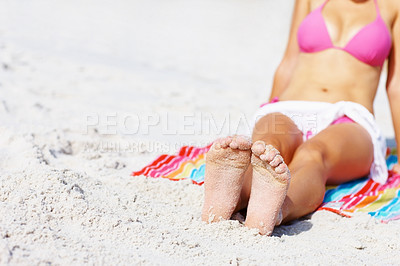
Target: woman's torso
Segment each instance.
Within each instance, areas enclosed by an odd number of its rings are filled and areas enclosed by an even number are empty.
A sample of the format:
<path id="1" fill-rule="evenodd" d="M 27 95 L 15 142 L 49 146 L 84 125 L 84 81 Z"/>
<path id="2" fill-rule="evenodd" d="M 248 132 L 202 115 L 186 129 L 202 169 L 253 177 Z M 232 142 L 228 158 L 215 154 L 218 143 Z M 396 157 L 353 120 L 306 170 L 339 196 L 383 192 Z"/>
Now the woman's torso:
<path id="1" fill-rule="evenodd" d="M 300 52 L 291 78 L 288 86 L 280 96 L 280 100 L 301 100 L 330 102 L 347 101 L 355 102 L 361 104 L 373 113 L 373 103 L 378 85 L 382 66 L 374 66 L 361 61 L 349 53 L 339 48 L 344 47 L 367 25 L 376 20 L 378 11 L 382 19 L 381 24 L 382 30 L 388 30 L 386 34 L 391 35 L 391 31 L 390 26 L 395 16 L 390 10 L 390 5 L 392 1 L 370 0 L 329 0 L 321 10 L 329 37 L 332 43 L 337 48 L 331 48 L 312 53 Z M 322 6 L 325 0 L 311 0 L 310 12 Z M 362 45 L 371 45 L 369 42 Z M 346 12 L 340 12 L 340 10 L 346 10 Z M 388 29 L 383 29 L 384 25 Z M 378 3 L 378 9 L 375 8 Z"/>

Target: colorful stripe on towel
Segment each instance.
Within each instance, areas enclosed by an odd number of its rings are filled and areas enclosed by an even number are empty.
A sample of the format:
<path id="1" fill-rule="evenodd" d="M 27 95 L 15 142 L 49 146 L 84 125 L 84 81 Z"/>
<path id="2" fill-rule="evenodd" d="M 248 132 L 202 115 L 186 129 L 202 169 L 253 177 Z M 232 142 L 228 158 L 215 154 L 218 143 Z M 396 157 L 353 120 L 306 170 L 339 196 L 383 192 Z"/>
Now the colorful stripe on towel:
<path id="1" fill-rule="evenodd" d="M 366 213 L 384 222 L 400 219 L 400 175 L 396 174 L 389 170 L 389 176 L 388 181 L 384 184 L 377 183 L 368 178 L 364 178 L 345 183 L 326 191 L 323 203 L 318 210 L 328 210 L 342 215 L 347 217 L 351 217 L 356 213 Z"/>
<path id="2" fill-rule="evenodd" d="M 133 172 L 132 175 L 135 176 L 144 175 L 148 177 L 159 178 L 166 178 L 175 181 L 186 179 L 191 179 L 193 183 L 200 185 L 204 183 L 205 163 L 205 155 L 211 146 L 211 144 L 205 147 L 183 146 L 176 155 L 169 155 L 163 154 L 151 163 L 139 171 Z"/>
<path id="3" fill-rule="evenodd" d="M 366 213 L 384 222 L 400 219 L 400 175 L 394 173 L 389 171 L 389 180 L 383 185 L 375 182 L 368 178 L 364 178 L 345 183 L 333 188 L 327 189 L 324 200 L 318 210 L 326 210 L 334 212 L 347 217 L 351 217 L 356 213 Z M 193 183 L 200 185 L 204 183 L 205 163 L 205 155 L 211 145 L 204 147 L 200 147 L 186 146 L 182 147 L 176 155 L 162 155 L 139 171 L 133 172 L 132 175 L 137 176 L 142 175 L 155 178 L 166 178 L 175 181 L 185 179 L 191 179 Z M 397 162 L 397 156 L 391 155 L 387 159 L 389 169 L 393 164 Z"/>

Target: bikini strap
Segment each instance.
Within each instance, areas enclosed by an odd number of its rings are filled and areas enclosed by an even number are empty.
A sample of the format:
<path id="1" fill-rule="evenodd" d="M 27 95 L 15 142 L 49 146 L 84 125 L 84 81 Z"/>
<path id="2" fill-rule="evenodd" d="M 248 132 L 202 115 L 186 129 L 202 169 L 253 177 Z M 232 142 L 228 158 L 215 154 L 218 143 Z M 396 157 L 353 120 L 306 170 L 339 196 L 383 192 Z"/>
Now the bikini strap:
<path id="1" fill-rule="evenodd" d="M 322 10 L 329 0 L 325 0 L 325 2 L 318 8 L 321 10 L 322 12 Z"/>
<path id="2" fill-rule="evenodd" d="M 377 14 L 377 16 L 381 17 L 379 16 L 382 16 L 380 14 L 380 10 L 378 5 L 377 0 L 374 0 L 376 10 Z"/>

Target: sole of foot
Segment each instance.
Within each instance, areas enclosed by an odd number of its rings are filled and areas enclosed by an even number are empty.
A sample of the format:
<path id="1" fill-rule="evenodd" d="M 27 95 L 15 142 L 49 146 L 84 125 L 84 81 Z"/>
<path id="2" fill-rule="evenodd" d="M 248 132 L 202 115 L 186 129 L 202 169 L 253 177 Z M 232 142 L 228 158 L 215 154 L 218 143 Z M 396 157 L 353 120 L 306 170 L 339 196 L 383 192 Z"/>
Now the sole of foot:
<path id="1" fill-rule="evenodd" d="M 206 155 L 205 181 L 204 184 L 205 188 L 204 203 L 202 211 L 202 220 L 209 223 L 222 220 L 226 220 L 230 218 L 239 200 L 241 190 L 244 178 L 244 174 L 250 163 L 251 155 L 251 148 L 252 144 L 250 139 L 244 136 L 234 136 L 219 139 L 215 141 Z"/>
<path id="2" fill-rule="evenodd" d="M 267 145 L 262 141 L 256 141 L 252 146 L 251 164 L 253 169 L 252 184 L 245 225 L 250 228 L 254 228 L 258 229 L 260 234 L 265 235 L 271 235 L 275 225 L 280 224 L 282 219 L 281 208 L 285 199 L 290 180 L 290 172 L 278 150 L 271 145 Z"/>

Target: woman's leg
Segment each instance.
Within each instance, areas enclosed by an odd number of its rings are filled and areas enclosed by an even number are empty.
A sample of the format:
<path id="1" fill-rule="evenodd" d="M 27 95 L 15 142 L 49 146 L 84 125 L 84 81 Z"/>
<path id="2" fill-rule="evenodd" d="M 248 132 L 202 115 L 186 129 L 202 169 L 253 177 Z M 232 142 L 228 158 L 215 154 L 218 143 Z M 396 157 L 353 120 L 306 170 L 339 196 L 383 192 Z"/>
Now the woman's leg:
<path id="1" fill-rule="evenodd" d="M 315 210 L 322 202 L 324 197 L 326 184 L 338 184 L 359 178 L 368 174 L 373 158 L 373 145 L 369 133 L 361 126 L 355 123 L 342 124 L 332 125 L 298 147 L 291 162 L 288 166 L 291 173 L 291 179 L 286 198 L 282 207 L 283 223 L 303 216 Z"/>
<path id="2" fill-rule="evenodd" d="M 286 163 L 290 163 L 293 157 L 295 151 L 303 142 L 303 135 L 292 120 L 288 117 L 280 113 L 271 113 L 259 119 L 254 128 L 252 138 L 253 143 L 259 140 L 276 148 L 280 153 Z M 235 211 L 238 211 L 247 207 L 250 195 L 252 182 L 253 168 L 251 164 L 250 164 L 244 176 L 244 181 L 240 196 L 240 199 Z"/>
<path id="3" fill-rule="evenodd" d="M 281 157 L 272 149 L 260 141 L 253 144 L 252 151 L 253 178 L 252 182 L 251 193 L 247 210 L 246 226 L 259 229 L 261 234 L 270 234 L 276 224 L 296 219 L 313 211 L 321 204 L 324 196 L 326 183 L 336 184 L 362 177 L 368 173 L 373 159 L 373 147 L 370 135 L 363 127 L 354 123 L 332 125 L 298 147 L 295 152 L 291 162 L 288 167 Z"/>

